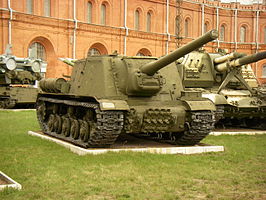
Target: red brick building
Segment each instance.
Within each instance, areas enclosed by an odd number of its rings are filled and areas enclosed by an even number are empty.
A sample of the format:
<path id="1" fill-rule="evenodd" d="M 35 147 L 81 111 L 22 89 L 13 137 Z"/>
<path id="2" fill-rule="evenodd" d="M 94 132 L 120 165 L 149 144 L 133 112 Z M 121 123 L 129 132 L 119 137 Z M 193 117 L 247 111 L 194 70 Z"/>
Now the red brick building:
<path id="1" fill-rule="evenodd" d="M 145 54 L 143 55 L 161 56 L 207 31 L 211 29 L 218 29 L 220 33 L 220 39 L 206 46 L 209 52 L 213 51 L 217 48 L 227 48 L 229 52 L 237 51 L 249 54 L 266 50 L 266 6 L 261 4 L 243 5 L 236 3 L 222 3 L 218 1 L 196 0 L 93 0 L 1 0 L 0 5 L 0 54 L 4 53 L 6 45 L 10 43 L 13 47 L 13 54 L 19 57 L 37 56 L 46 60 L 48 64 L 46 71 L 46 77 L 60 77 L 64 74 L 70 74 L 71 68 L 57 59 L 61 57 L 76 58 L 83 58 L 89 53 L 97 53 L 104 54 L 111 53 L 116 50 L 121 54 L 130 55 Z M 266 83 L 266 59 L 252 66 L 255 73 L 262 83 Z"/>

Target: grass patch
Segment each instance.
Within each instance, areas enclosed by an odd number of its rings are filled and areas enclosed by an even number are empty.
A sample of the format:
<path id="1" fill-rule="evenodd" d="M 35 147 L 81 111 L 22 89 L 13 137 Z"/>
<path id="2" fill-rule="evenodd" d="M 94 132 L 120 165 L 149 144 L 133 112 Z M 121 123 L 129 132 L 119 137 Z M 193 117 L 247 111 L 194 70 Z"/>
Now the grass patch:
<path id="1" fill-rule="evenodd" d="M 86 200 L 119 199 L 170 199 L 266 199 L 265 189 L 266 185 L 266 135 L 244 136 L 209 136 L 202 142 L 225 146 L 225 152 L 194 155 L 158 155 L 154 154 L 125 152 L 119 153 L 109 153 L 101 155 L 93 155 L 79 156 L 56 144 L 39 138 L 27 135 L 27 130 L 38 130 L 39 128 L 34 111 L 23 111 L 19 112 L 5 111 L 0 111 L 0 170 L 21 184 L 23 188 L 21 191 L 7 190 L 0 192 L 0 199 L 16 199 L 20 200 L 31 199 L 82 199 Z"/>

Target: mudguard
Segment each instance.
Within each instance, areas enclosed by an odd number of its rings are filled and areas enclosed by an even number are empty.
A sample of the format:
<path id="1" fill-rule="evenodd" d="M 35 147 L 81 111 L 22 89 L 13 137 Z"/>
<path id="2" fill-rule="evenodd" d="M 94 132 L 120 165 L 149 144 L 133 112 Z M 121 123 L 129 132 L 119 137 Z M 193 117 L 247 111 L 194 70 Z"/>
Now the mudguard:
<path id="1" fill-rule="evenodd" d="M 228 103 L 224 95 L 217 94 L 211 93 L 203 93 L 202 96 L 203 97 L 208 99 L 214 103 L 216 105 L 223 105 L 228 104 Z"/>
<path id="2" fill-rule="evenodd" d="M 186 101 L 184 101 L 189 108 L 189 109 L 193 111 L 198 110 L 208 110 L 215 111 L 216 109 L 215 105 L 209 100 L 194 101 L 184 100 Z"/>

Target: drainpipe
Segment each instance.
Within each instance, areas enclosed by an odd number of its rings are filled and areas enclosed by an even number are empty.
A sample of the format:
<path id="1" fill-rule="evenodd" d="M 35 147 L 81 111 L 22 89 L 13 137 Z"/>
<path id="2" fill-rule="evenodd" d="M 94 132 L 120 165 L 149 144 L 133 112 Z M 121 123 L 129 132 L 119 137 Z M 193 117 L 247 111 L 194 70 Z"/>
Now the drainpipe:
<path id="1" fill-rule="evenodd" d="M 129 30 L 127 26 L 127 0 L 124 0 L 124 26 L 126 33 L 125 32 L 124 43 L 124 55 L 128 54 L 127 53 L 127 37 L 129 33 Z"/>
<path id="2" fill-rule="evenodd" d="M 238 45 L 237 42 L 237 19 L 238 11 L 236 7 L 235 12 L 235 17 L 234 24 L 235 22 L 234 26 L 235 25 L 234 29 L 235 27 L 234 35 L 235 49 L 236 51 L 238 46 L 236 45 Z"/>
<path id="3" fill-rule="evenodd" d="M 11 46 L 12 42 L 12 23 L 13 15 L 13 11 L 11 7 L 11 3 L 10 0 L 8 0 L 8 9 L 10 13 L 10 15 L 8 23 L 8 44 L 10 44 Z"/>
<path id="4" fill-rule="evenodd" d="M 219 9 L 217 6 L 216 11 L 216 30 L 219 31 Z M 220 47 L 220 43 L 219 38 L 218 36 L 217 41 L 218 49 Z"/>
<path id="5" fill-rule="evenodd" d="M 170 39 L 169 28 L 169 0 L 167 0 L 166 11 L 166 34 L 167 38 L 166 45 L 166 50 L 165 54 L 167 55 L 169 50 L 169 43 Z"/>
<path id="6" fill-rule="evenodd" d="M 74 24 L 73 39 L 73 44 L 72 55 L 73 59 L 76 59 L 76 35 L 77 25 L 78 21 L 77 23 L 76 12 L 76 0 L 74 0 L 73 3 L 74 4 L 73 7 L 73 16 Z"/>
<path id="7" fill-rule="evenodd" d="M 205 7 L 203 3 L 202 5 L 202 36 L 204 33 L 204 24 L 205 18 L 204 20 L 205 15 L 204 17 Z"/>
<path id="8" fill-rule="evenodd" d="M 259 25 L 259 12 L 261 11 L 257 10 L 256 15 L 256 33 L 255 37 L 256 45 L 256 53 L 258 52 L 259 46 L 259 42 L 258 37 L 259 31 L 258 33 L 259 29 L 258 31 Z M 256 77 L 258 77 L 258 65 L 257 61 L 255 65 L 256 71 Z"/>

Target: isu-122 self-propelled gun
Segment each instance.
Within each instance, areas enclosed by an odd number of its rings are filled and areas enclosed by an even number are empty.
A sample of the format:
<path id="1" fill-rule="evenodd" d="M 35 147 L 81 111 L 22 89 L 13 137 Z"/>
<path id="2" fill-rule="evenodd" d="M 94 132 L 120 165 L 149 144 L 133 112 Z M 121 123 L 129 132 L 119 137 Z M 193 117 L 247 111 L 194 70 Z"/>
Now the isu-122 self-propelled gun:
<path id="1" fill-rule="evenodd" d="M 266 112 L 265 93 L 259 88 L 253 72 L 248 64 L 250 64 L 266 58 L 266 52 L 261 52 L 247 56 L 244 54 L 236 52 L 228 54 L 221 50 L 219 53 L 208 53 L 203 50 L 199 50 L 190 53 L 177 61 L 177 68 L 179 69 L 184 85 L 187 89 L 203 91 L 203 96 L 213 101 L 217 108 L 216 120 L 224 124 L 230 122 L 230 124 L 240 124 L 259 128 L 266 124 Z"/>
<path id="2" fill-rule="evenodd" d="M 132 134 L 146 134 L 159 139 L 168 140 L 175 144 L 188 145 L 194 145 L 207 136 L 214 126 L 214 113 L 215 107 L 213 103 L 207 99 L 202 97 L 200 92 L 193 92 L 184 90 L 178 71 L 175 64 L 176 60 L 192 51 L 217 38 L 217 31 L 213 30 L 188 44 L 161 58 L 133 56 L 124 56 L 115 54 L 98 56 L 88 56 L 86 59 L 75 60 L 70 81 L 60 78 L 40 80 L 40 87 L 42 91 L 39 93 L 37 101 L 37 116 L 43 132 L 56 137 L 84 147 L 100 147 L 109 146 L 113 144 L 121 133 Z"/>

